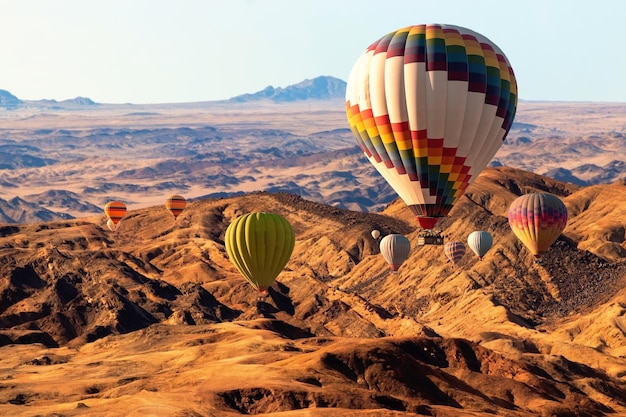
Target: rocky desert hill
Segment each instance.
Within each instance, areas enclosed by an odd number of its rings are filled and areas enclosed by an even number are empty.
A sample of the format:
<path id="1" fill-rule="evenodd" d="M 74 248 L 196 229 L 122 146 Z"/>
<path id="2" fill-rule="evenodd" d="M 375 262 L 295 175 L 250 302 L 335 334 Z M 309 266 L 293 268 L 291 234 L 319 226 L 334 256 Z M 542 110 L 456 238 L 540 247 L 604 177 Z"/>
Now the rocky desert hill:
<path id="1" fill-rule="evenodd" d="M 235 197 L 193 200 L 176 221 L 162 205 L 131 209 L 116 233 L 107 230 L 103 216 L 25 224 L 2 224 L 0 232 L 0 415 L 22 416 L 230 416 L 246 414 L 270 416 L 581 416 L 626 415 L 626 183 L 579 186 L 508 167 L 486 168 L 441 224 L 446 239 L 464 240 L 472 230 L 487 230 L 494 236 L 494 245 L 481 261 L 469 251 L 456 267 L 447 261 L 441 246 L 417 246 L 418 226 L 402 202 L 394 199 L 381 213 L 349 211 L 286 193 L 254 192 Z M 231 264 L 224 249 L 224 232 L 235 216 L 252 211 L 271 211 L 285 216 L 295 228 L 296 246 L 291 259 L 270 290 L 270 296 L 262 301 Z M 538 189 L 561 196 L 571 215 L 566 230 L 538 264 L 509 229 L 505 211 L 516 196 Z M 411 255 L 395 275 L 388 268 L 370 231 L 406 234 L 412 245 Z"/>

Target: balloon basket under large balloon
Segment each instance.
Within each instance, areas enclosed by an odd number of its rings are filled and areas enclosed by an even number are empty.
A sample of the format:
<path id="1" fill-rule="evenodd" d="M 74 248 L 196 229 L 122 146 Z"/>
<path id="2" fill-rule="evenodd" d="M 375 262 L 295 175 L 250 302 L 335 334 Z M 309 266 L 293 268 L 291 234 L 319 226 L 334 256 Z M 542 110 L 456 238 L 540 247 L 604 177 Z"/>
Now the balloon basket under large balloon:
<path id="1" fill-rule="evenodd" d="M 417 246 L 434 245 L 444 245 L 444 238 L 439 232 L 435 232 L 430 230 L 419 232 L 417 242 Z"/>

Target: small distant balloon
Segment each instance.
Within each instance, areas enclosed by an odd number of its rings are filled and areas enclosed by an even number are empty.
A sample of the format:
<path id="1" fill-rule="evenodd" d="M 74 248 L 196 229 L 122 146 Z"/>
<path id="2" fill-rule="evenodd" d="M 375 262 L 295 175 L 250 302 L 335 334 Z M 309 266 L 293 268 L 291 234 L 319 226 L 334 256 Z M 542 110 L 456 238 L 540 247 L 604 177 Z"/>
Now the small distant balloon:
<path id="1" fill-rule="evenodd" d="M 376 230 L 372 230 L 371 232 L 371 236 L 375 239 L 378 239 L 379 238 L 381 234 L 380 231 Z"/>
<path id="2" fill-rule="evenodd" d="M 457 241 L 453 241 L 445 244 L 444 247 L 444 252 L 448 259 L 455 265 L 460 261 L 465 254 L 466 248 L 463 242 Z"/>
<path id="3" fill-rule="evenodd" d="M 104 211 L 108 219 L 112 221 L 114 225 L 117 225 L 126 214 L 127 210 L 125 203 L 118 201 L 111 201 L 105 204 Z"/>
<path id="4" fill-rule="evenodd" d="M 176 220 L 179 215 L 180 215 L 186 206 L 186 199 L 180 195 L 175 194 L 167 197 L 165 204 L 166 207 L 170 212 Z"/>
<path id="5" fill-rule="evenodd" d="M 559 236 L 566 226 L 568 218 L 568 214 L 565 204 L 556 196 L 549 193 L 529 193 L 521 196 L 514 200 L 508 211 L 508 219 L 511 229 L 518 238 L 530 251 L 536 259 L 540 259 Z"/>
<path id="6" fill-rule="evenodd" d="M 404 236 L 400 234 L 390 234 L 381 239 L 380 246 L 380 252 L 389 265 L 392 271 L 397 272 L 400 267 L 408 257 L 410 253 L 410 241 Z"/>
<path id="7" fill-rule="evenodd" d="M 481 260 L 483 257 L 492 246 L 493 242 L 492 236 L 489 232 L 483 231 L 475 231 L 469 234 L 467 241 L 470 248 Z"/>

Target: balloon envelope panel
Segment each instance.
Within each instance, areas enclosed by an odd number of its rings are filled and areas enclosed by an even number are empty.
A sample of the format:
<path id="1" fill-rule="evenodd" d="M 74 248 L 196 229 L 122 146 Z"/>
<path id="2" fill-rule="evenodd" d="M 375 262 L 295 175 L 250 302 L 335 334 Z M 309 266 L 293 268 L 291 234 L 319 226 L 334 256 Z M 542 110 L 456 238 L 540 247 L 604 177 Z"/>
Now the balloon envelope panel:
<path id="1" fill-rule="evenodd" d="M 447 215 L 454 204 L 497 152 L 511 127 L 517 104 L 517 84 L 512 67 L 502 51 L 486 37 L 463 27 L 439 24 L 429 24 L 406 27 L 386 35 L 369 46 L 358 59 L 349 75 L 346 92 L 346 111 L 349 124 L 361 149 L 370 161 L 418 217 L 438 218 Z"/>

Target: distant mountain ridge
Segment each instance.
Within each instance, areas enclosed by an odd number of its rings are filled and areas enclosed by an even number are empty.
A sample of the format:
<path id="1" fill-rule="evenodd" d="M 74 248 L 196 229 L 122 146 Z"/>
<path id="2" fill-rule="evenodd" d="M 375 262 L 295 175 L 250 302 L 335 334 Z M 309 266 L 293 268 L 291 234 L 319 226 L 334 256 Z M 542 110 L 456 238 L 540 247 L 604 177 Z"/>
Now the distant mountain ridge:
<path id="1" fill-rule="evenodd" d="M 346 82 L 338 78 L 330 76 L 320 76 L 312 79 L 305 79 L 304 81 L 285 87 L 277 87 L 269 86 L 262 90 L 254 93 L 248 93 L 230 98 L 225 102 L 245 102 L 259 100 L 270 100 L 277 103 L 310 100 L 325 100 L 344 99 L 346 87 Z M 52 99 L 48 99 L 25 101 L 20 99 L 8 91 L 4 90 L 0 90 L 0 108 L 13 109 L 27 105 L 39 107 L 50 107 L 61 108 L 65 105 L 72 106 L 91 106 L 99 104 L 86 97 L 78 97 L 71 99 L 60 101 Z"/>
<path id="2" fill-rule="evenodd" d="M 18 106 L 18 105 L 22 103 L 18 98 L 9 92 L 5 90 L 0 89 L 0 107 L 9 108 L 14 108 Z"/>
<path id="3" fill-rule="evenodd" d="M 323 100 L 344 99 L 346 87 L 346 82 L 340 79 L 330 76 L 321 76 L 311 79 L 307 79 L 299 83 L 285 87 L 285 88 L 269 86 L 262 90 L 251 94 L 245 94 L 234 97 L 228 100 L 234 102 L 242 102 L 267 99 L 276 102 L 289 102 L 313 99 L 316 100 Z"/>
<path id="4" fill-rule="evenodd" d="M 8 109 L 11 110 L 26 106 L 31 107 L 41 107 L 61 110 L 66 106 L 91 106 L 99 104 L 86 97 L 76 97 L 76 98 L 59 101 L 53 99 L 31 100 L 22 100 L 8 91 L 0 89 L 0 108 Z"/>

